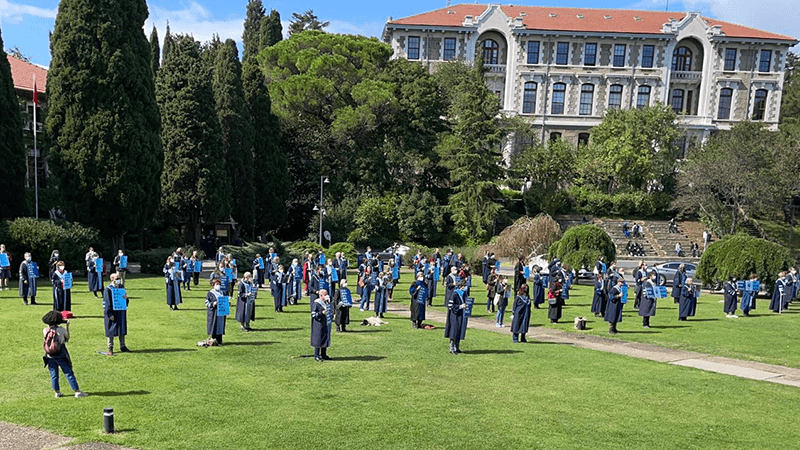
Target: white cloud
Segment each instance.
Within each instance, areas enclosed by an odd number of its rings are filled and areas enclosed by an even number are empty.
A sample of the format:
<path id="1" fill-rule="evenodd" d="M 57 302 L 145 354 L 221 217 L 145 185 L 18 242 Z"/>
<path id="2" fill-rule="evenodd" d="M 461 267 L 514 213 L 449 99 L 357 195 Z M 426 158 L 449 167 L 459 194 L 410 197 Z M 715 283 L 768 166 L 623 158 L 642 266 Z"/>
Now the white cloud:
<path id="1" fill-rule="evenodd" d="M 190 34 L 197 40 L 201 42 L 209 41 L 215 33 L 223 40 L 230 38 L 240 42 L 243 30 L 244 16 L 233 16 L 223 19 L 216 19 L 209 10 L 193 0 L 190 0 L 186 6 L 179 10 L 170 10 L 149 4 L 150 15 L 145 24 L 145 32 L 148 36 L 154 24 L 158 30 L 160 39 L 162 43 L 168 21 L 171 34 Z"/>
<path id="2" fill-rule="evenodd" d="M 49 9 L 27 5 L 15 3 L 5 0 L 0 0 L 0 19 L 2 19 L 12 23 L 18 23 L 22 21 L 25 16 L 30 16 L 48 19 L 55 19 L 57 12 L 57 8 Z"/>

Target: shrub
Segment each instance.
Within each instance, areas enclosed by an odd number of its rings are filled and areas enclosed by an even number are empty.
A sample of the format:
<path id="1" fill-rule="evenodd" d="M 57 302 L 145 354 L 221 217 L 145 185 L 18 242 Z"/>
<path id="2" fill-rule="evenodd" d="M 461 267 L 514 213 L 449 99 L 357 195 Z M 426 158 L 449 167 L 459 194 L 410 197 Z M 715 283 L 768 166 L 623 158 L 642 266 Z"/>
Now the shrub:
<path id="1" fill-rule="evenodd" d="M 792 258 L 789 250 L 781 245 L 762 239 L 740 234 L 725 237 L 711 244 L 702 255 L 700 263 L 697 269 L 696 276 L 702 280 L 704 284 L 710 284 L 714 282 L 723 282 L 733 275 L 739 279 L 746 279 L 755 272 L 761 282 L 768 290 L 772 290 L 777 275 L 780 271 L 788 269 L 792 264 Z"/>
<path id="2" fill-rule="evenodd" d="M 571 205 L 569 193 L 561 190 L 555 191 L 549 191 L 539 187 L 533 187 L 525 192 L 522 197 L 525 210 L 529 216 L 533 216 L 542 213 L 550 215 L 565 213 L 569 211 Z"/>
<path id="3" fill-rule="evenodd" d="M 285 247 L 286 251 L 280 254 L 281 264 L 287 267 L 291 264 L 292 259 L 296 258 L 298 261 L 302 261 L 302 259 L 306 253 L 311 253 L 315 256 L 320 250 L 324 250 L 324 248 L 315 242 L 307 241 L 297 241 Z"/>
<path id="4" fill-rule="evenodd" d="M 20 218 L 3 222 L 4 244 L 17 262 L 22 261 L 22 255 L 26 252 L 31 252 L 34 261 L 38 262 L 43 273 L 47 273 L 46 267 L 52 250 L 58 249 L 62 260 L 66 262 L 68 270 L 79 270 L 86 267 L 84 257 L 88 247 L 93 246 L 98 249 L 99 233 L 97 229 L 66 221 L 38 220 L 31 218 Z"/>
<path id="5" fill-rule="evenodd" d="M 514 259 L 534 253 L 545 253 L 553 243 L 561 237 L 560 226 L 548 215 L 542 214 L 532 219 L 528 217 L 521 218 L 501 232 L 497 239 L 496 243 L 483 250 L 481 254 L 487 250 L 492 251 L 499 257 L 506 257 Z"/>
<path id="6" fill-rule="evenodd" d="M 175 251 L 178 247 L 159 247 L 146 250 L 134 250 L 126 251 L 130 262 L 139 263 L 141 273 L 162 275 L 165 262 L 167 257 Z M 196 249 L 192 246 L 185 245 L 180 246 L 183 250 L 185 256 L 191 256 L 194 250 L 198 250 L 198 258 L 205 259 L 204 251 L 200 249 Z"/>
<path id="7" fill-rule="evenodd" d="M 661 192 L 647 193 L 640 191 L 617 192 L 613 195 L 607 194 L 592 187 L 574 186 L 568 190 L 573 209 L 578 213 L 599 216 L 606 216 L 610 215 L 621 216 L 641 216 L 646 217 L 663 216 L 669 208 L 670 196 Z"/>
<path id="8" fill-rule="evenodd" d="M 331 245 L 325 253 L 330 256 L 334 256 L 338 252 L 342 252 L 351 264 L 355 264 L 357 252 L 352 244 L 347 242 L 338 242 Z"/>
<path id="9" fill-rule="evenodd" d="M 232 258 L 236 260 L 239 271 L 242 273 L 251 269 L 251 263 L 255 258 L 257 254 L 261 254 L 263 258 L 266 256 L 271 246 L 269 244 L 259 243 L 247 243 L 242 246 L 232 246 L 234 245 L 223 246 L 223 249 L 226 254 L 231 254 Z"/>
<path id="10" fill-rule="evenodd" d="M 557 258 L 575 269 L 579 269 L 583 266 L 590 268 L 599 256 L 603 255 L 606 261 L 614 261 L 616 256 L 614 243 L 604 230 L 594 225 L 587 224 L 573 227 L 566 231 L 561 239 L 553 244 L 549 250 L 549 259 Z"/>

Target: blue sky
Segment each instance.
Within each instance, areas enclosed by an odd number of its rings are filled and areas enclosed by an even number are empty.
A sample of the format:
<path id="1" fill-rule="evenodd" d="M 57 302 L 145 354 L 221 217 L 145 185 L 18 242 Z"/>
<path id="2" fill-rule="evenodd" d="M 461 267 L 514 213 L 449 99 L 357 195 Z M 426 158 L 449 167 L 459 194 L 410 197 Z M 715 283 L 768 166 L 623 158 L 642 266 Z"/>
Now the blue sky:
<path id="1" fill-rule="evenodd" d="M 446 0 L 406 0 L 381 2 L 353 1 L 338 2 L 314 0 L 298 1 L 263 1 L 267 9 L 277 9 L 281 15 L 285 31 L 292 13 L 313 9 L 321 20 L 330 22 L 329 32 L 379 36 L 388 17 L 399 18 L 447 6 Z M 233 38 L 240 42 L 247 0 L 148 0 L 150 16 L 145 27 L 147 35 L 155 23 L 162 38 L 168 20 L 172 31 L 193 34 L 198 40 L 205 41 L 215 32 L 223 39 Z M 669 0 L 669 9 L 673 11 L 700 11 L 706 16 L 800 38 L 800 5 L 797 0 Z M 59 0 L 0 0 L 0 27 L 6 50 L 16 46 L 35 63 L 47 66 L 50 60 L 48 36 L 53 28 Z M 513 4 L 573 7 L 596 7 L 665 10 L 668 0 L 609 0 L 603 3 L 583 0 L 547 0 L 541 3 L 522 0 Z M 453 0 L 453 4 L 465 2 Z"/>

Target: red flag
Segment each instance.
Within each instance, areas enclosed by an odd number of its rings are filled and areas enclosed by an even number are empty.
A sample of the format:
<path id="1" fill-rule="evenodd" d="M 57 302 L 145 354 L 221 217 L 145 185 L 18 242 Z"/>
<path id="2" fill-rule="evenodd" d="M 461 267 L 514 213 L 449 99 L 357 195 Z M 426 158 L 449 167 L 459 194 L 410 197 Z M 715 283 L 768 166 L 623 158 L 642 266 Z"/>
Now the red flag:
<path id="1" fill-rule="evenodd" d="M 38 92 L 37 90 L 35 77 L 34 77 L 33 96 L 33 101 L 36 106 L 38 106 Z"/>

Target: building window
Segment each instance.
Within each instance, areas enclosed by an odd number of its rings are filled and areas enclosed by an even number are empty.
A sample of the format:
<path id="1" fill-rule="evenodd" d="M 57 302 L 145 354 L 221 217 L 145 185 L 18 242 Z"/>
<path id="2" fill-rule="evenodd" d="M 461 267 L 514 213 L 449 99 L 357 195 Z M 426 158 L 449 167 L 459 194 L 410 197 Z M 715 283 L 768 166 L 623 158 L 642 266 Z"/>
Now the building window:
<path id="1" fill-rule="evenodd" d="M 626 44 L 616 44 L 614 48 L 613 67 L 625 67 Z"/>
<path id="2" fill-rule="evenodd" d="M 733 90 L 730 88 L 724 88 L 720 90 L 719 105 L 718 115 L 718 119 L 722 120 L 726 120 L 730 118 L 730 113 L 732 101 L 732 96 Z"/>
<path id="3" fill-rule="evenodd" d="M 582 146 L 587 146 L 589 142 L 590 134 L 588 133 L 579 133 L 578 136 L 578 144 L 579 146 L 584 145 Z"/>
<path id="4" fill-rule="evenodd" d="M 623 88 L 621 85 L 611 85 L 609 89 L 609 98 L 608 109 L 619 109 L 621 108 Z"/>
<path id="5" fill-rule="evenodd" d="M 647 68 L 652 68 L 654 63 L 654 45 L 643 45 L 642 62 L 642 67 Z"/>
<path id="6" fill-rule="evenodd" d="M 562 135 L 562 133 L 558 132 L 551 132 L 550 135 L 550 141 L 553 142 L 557 141 L 557 140 L 561 139 Z"/>
<path id="7" fill-rule="evenodd" d="M 456 38 L 445 38 L 444 41 L 443 60 L 451 60 L 455 59 L 456 51 Z"/>
<path id="8" fill-rule="evenodd" d="M 567 65 L 568 61 L 569 43 L 565 42 L 558 42 L 557 44 L 556 65 Z"/>
<path id="9" fill-rule="evenodd" d="M 595 43 L 586 43 L 584 50 L 584 66 L 595 66 L 596 62 L 597 44 Z"/>
<path id="10" fill-rule="evenodd" d="M 534 114 L 535 112 L 536 99 L 537 89 L 537 83 L 533 82 L 526 82 L 524 86 L 523 105 L 522 112 L 526 114 Z"/>
<path id="11" fill-rule="evenodd" d="M 485 64 L 496 65 L 498 64 L 499 47 L 496 41 L 489 39 L 483 41 L 482 46 L 483 51 L 482 52 L 483 60 Z"/>
<path id="12" fill-rule="evenodd" d="M 647 108 L 650 104 L 650 98 L 651 90 L 650 86 L 645 85 L 638 88 L 637 102 L 636 107 L 639 109 Z"/>
<path id="13" fill-rule="evenodd" d="M 413 60 L 418 60 L 420 57 L 420 37 L 416 36 L 409 36 L 408 40 L 408 44 L 407 51 L 408 59 Z"/>
<path id="14" fill-rule="evenodd" d="M 733 71 L 735 70 L 737 51 L 735 48 L 729 48 L 725 50 L 724 69 L 726 71 Z"/>
<path id="15" fill-rule="evenodd" d="M 552 101 L 551 114 L 557 115 L 564 114 L 564 105 L 565 99 L 566 83 L 555 83 L 553 86 L 553 94 Z"/>
<path id="16" fill-rule="evenodd" d="M 691 71 L 692 55 L 691 50 L 686 47 L 681 47 L 675 48 L 673 55 L 672 70 L 677 71 Z"/>
<path id="17" fill-rule="evenodd" d="M 592 115 L 593 96 L 594 90 L 594 85 L 590 84 L 584 84 L 581 88 L 580 104 L 579 111 L 579 115 Z"/>
<path id="18" fill-rule="evenodd" d="M 756 91 L 752 119 L 756 121 L 760 120 L 764 120 L 767 100 L 767 90 L 760 89 Z"/>
<path id="19" fill-rule="evenodd" d="M 527 49 L 527 64 L 539 64 L 539 51 L 540 45 L 539 41 L 529 41 Z"/>
<path id="20" fill-rule="evenodd" d="M 684 100 L 684 90 L 680 89 L 674 89 L 672 92 L 671 105 L 673 110 L 676 114 L 680 114 L 683 110 Z"/>
<path id="21" fill-rule="evenodd" d="M 760 54 L 759 67 L 759 72 L 770 72 L 770 70 L 772 51 L 770 50 L 762 50 Z"/>

